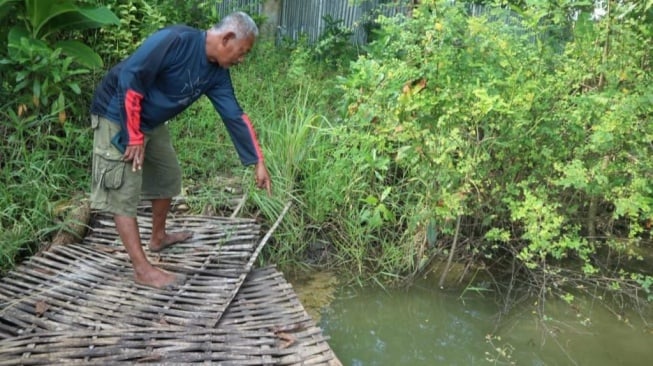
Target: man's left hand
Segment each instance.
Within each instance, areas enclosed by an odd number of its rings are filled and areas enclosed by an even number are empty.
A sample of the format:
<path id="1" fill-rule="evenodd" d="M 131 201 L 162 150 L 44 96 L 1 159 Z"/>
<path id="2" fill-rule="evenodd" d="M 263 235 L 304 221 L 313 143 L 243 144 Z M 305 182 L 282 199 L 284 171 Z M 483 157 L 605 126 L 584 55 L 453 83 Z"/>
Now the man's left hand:
<path id="1" fill-rule="evenodd" d="M 266 190 L 268 195 L 271 195 L 271 179 L 268 171 L 263 161 L 260 162 L 255 165 L 255 180 L 257 188 Z"/>

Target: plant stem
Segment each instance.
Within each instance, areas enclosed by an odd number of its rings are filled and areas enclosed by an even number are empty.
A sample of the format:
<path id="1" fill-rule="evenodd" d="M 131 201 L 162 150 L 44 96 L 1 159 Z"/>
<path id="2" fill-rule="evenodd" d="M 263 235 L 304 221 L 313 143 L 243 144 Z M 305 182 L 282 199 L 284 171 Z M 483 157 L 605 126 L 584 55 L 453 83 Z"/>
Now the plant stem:
<path id="1" fill-rule="evenodd" d="M 463 215 L 458 215 L 456 226 L 456 229 L 453 241 L 447 262 L 444 270 L 441 276 L 439 281 L 439 285 L 440 289 L 443 289 L 443 284 L 449 271 L 453 256 L 454 252 L 455 252 L 459 234 L 461 221 L 461 216 Z"/>

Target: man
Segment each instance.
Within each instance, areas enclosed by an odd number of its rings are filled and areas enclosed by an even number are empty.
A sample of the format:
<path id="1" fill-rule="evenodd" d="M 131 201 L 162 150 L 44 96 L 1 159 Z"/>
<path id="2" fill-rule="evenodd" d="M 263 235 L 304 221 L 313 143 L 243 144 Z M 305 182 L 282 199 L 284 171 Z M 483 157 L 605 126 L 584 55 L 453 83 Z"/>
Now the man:
<path id="1" fill-rule="evenodd" d="M 91 207 L 112 213 L 120 237 L 132 263 L 135 281 L 140 284 L 156 288 L 165 288 L 181 282 L 182 277 L 152 265 L 143 250 L 136 217 L 136 208 L 140 199 L 152 200 L 152 236 L 149 243 L 150 250 L 155 252 L 190 238 L 193 232 L 166 233 L 165 224 L 172 197 L 181 192 L 181 170 L 171 143 L 166 122 L 184 110 L 202 95 L 208 97 L 223 120 L 243 165 L 255 165 L 255 178 L 257 187 L 271 191 L 271 180 L 251 122 L 241 109 L 235 97 L 228 68 L 242 62 L 252 47 L 258 34 L 258 27 L 246 13 L 232 13 L 206 32 L 185 26 L 168 27 L 154 33 L 129 57 L 111 69 L 97 88 L 91 105 L 92 125 L 94 130 L 93 167 Z"/>

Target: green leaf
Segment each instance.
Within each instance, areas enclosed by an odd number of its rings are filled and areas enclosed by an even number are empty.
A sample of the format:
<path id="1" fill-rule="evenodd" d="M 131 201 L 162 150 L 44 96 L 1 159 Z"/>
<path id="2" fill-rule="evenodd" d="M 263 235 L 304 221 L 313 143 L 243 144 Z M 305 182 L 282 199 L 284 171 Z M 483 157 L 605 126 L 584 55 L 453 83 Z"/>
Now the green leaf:
<path id="1" fill-rule="evenodd" d="M 80 86 L 76 83 L 70 83 L 68 86 L 74 93 L 78 95 L 81 94 L 81 90 Z"/>
<path id="2" fill-rule="evenodd" d="M 27 17 L 31 27 L 31 34 L 33 38 L 45 39 L 46 37 L 54 32 L 64 29 L 79 29 L 96 28 L 110 24 L 119 24 L 119 19 L 107 7 L 87 8 L 80 8 L 76 6 L 73 0 L 61 0 L 57 1 L 49 0 L 26 0 Z"/>
<path id="3" fill-rule="evenodd" d="M 374 196 L 371 195 L 363 199 L 362 200 L 362 201 L 372 206 L 376 206 L 379 202 L 379 200 Z"/>
<path id="4" fill-rule="evenodd" d="M 382 193 L 380 201 L 385 201 L 385 200 L 388 196 L 390 193 L 392 189 L 392 187 L 387 187 L 383 190 L 385 191 Z"/>
<path id="5" fill-rule="evenodd" d="M 8 36 L 8 45 L 9 49 L 14 48 L 21 48 L 21 38 L 29 38 L 29 33 L 24 27 L 20 26 L 15 26 L 10 29 Z"/>
<path id="6" fill-rule="evenodd" d="M 434 247 L 436 243 L 438 234 L 436 226 L 436 222 L 434 220 L 430 220 L 427 226 L 426 238 L 428 243 L 430 247 Z"/>
<path id="7" fill-rule="evenodd" d="M 55 44 L 55 48 L 61 49 L 63 54 L 74 59 L 74 61 L 84 66 L 91 68 L 99 68 L 103 67 L 103 62 L 100 56 L 92 49 L 84 43 L 77 41 L 67 40 L 69 41 L 60 41 Z"/>
<path id="8" fill-rule="evenodd" d="M 25 80 L 28 74 L 28 73 L 24 71 L 21 71 L 16 73 L 16 77 L 15 81 L 17 82 L 21 82 L 21 81 Z"/>
<path id="9" fill-rule="evenodd" d="M 99 28 L 106 25 L 120 25 L 120 20 L 116 15 L 108 9 L 103 7 L 98 8 L 76 8 L 75 11 L 70 11 L 62 13 L 54 18 L 43 26 L 41 30 L 43 37 L 45 37 L 54 32 L 64 29 L 73 29 L 80 30 L 94 28 Z"/>
<path id="10" fill-rule="evenodd" d="M 22 26 L 15 26 L 10 29 L 8 36 L 8 53 L 11 58 L 15 60 L 19 58 L 23 51 L 23 55 L 28 54 L 31 50 L 38 49 L 41 51 L 49 51 L 48 45 L 44 42 L 40 40 L 31 38 L 27 30 Z"/>
<path id="11" fill-rule="evenodd" d="M 41 29 L 47 24 L 49 20 L 65 12 L 76 11 L 76 6 L 69 0 L 60 1 L 44 0 L 26 0 L 27 18 L 31 26 L 31 33 L 33 38 L 44 38 L 44 35 L 40 34 Z"/>
<path id="12" fill-rule="evenodd" d="M 24 80 L 23 78 L 23 80 L 17 83 L 13 90 L 14 92 L 18 92 L 22 90 L 27 87 L 28 83 L 29 80 Z"/>
<path id="13" fill-rule="evenodd" d="M 32 90 L 34 98 L 36 98 L 40 99 L 41 95 L 41 84 L 39 80 L 37 79 L 35 79 L 32 86 Z"/>

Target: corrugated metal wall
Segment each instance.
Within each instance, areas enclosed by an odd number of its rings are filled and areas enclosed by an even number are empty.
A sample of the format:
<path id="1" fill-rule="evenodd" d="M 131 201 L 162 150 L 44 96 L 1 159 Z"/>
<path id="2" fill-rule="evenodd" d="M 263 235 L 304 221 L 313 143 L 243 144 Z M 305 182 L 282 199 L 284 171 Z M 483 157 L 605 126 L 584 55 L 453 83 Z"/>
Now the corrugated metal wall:
<path id="1" fill-rule="evenodd" d="M 280 10 L 276 39 L 287 38 L 298 40 L 303 34 L 312 43 L 318 40 L 326 25 L 324 19 L 327 15 L 336 20 L 342 20 L 341 25 L 353 30 L 352 42 L 360 44 L 366 43 L 367 35 L 363 24 L 369 20 L 371 12 L 376 9 L 380 14 L 391 15 L 405 11 L 408 0 L 368 0 L 358 1 L 353 6 L 351 0 L 282 0 Z M 261 0 L 211 0 L 215 2 L 220 17 L 237 10 L 243 10 L 252 15 L 260 15 L 262 11 Z"/>
<path id="2" fill-rule="evenodd" d="M 296 40 L 302 35 L 306 35 L 310 43 L 317 40 L 324 29 L 326 24 L 324 17 L 328 15 L 335 20 L 342 20 L 342 25 L 353 30 L 355 34 L 354 40 L 358 42 L 364 41 L 364 35 L 360 26 L 357 26 L 356 21 L 360 19 L 364 13 L 363 5 L 350 5 L 348 0 L 339 0 L 335 1 L 321 0 L 284 0 L 282 7 L 278 37 L 286 37 Z"/>
<path id="3" fill-rule="evenodd" d="M 366 44 L 367 36 L 364 25 L 369 21 L 373 10 L 386 15 L 392 15 L 405 10 L 405 0 L 371 0 L 359 1 L 353 6 L 351 0 L 283 0 L 280 21 L 277 37 L 287 37 L 296 41 L 303 33 L 311 43 L 316 41 L 324 30 L 326 25 L 325 17 L 329 16 L 334 20 L 341 20 L 340 25 L 353 31 L 352 42 L 359 44 Z"/>
<path id="4" fill-rule="evenodd" d="M 232 12 L 237 11 L 244 11 L 251 15 L 259 15 L 261 11 L 260 0 L 208 0 L 216 3 L 217 12 L 220 18 Z"/>

